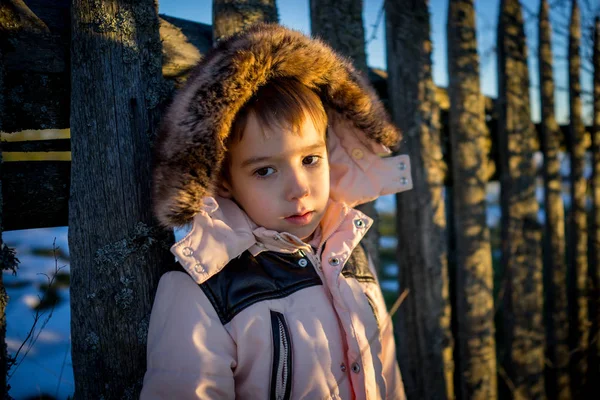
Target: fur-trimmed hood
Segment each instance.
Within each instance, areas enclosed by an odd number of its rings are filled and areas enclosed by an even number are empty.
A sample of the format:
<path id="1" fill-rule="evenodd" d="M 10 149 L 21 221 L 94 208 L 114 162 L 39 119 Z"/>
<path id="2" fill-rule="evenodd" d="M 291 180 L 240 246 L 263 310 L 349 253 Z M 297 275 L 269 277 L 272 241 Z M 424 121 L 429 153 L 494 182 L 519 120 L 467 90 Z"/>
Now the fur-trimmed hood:
<path id="1" fill-rule="evenodd" d="M 316 92 L 323 102 L 330 118 L 329 129 L 334 132 L 327 145 L 342 148 L 344 154 L 337 157 L 330 155 L 332 175 L 331 197 L 352 205 L 372 200 L 380 195 L 410 189 L 410 170 L 407 157 L 397 160 L 389 159 L 387 163 L 398 167 L 398 174 L 392 185 L 367 185 L 358 192 L 347 186 L 349 177 L 353 179 L 359 177 L 345 164 L 354 162 L 357 170 L 367 173 L 375 158 L 397 144 L 400 138 L 399 131 L 391 124 L 382 104 L 362 74 L 355 70 L 350 61 L 337 54 L 323 42 L 274 24 L 260 24 L 220 42 L 215 49 L 200 61 L 185 85 L 177 94 L 163 118 L 157 142 L 153 178 L 154 213 L 164 227 L 178 227 L 190 222 L 203 206 L 203 197 L 212 196 L 226 150 L 225 143 L 236 114 L 261 86 L 276 77 L 294 78 Z M 335 166 L 336 158 L 341 165 Z"/>

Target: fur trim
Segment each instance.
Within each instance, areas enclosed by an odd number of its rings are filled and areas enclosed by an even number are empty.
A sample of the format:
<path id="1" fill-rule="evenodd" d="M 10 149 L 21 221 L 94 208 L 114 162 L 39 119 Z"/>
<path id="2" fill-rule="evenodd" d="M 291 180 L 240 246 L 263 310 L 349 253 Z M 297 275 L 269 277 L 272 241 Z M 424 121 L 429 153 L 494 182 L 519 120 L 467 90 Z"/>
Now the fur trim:
<path id="1" fill-rule="evenodd" d="M 293 77 L 316 92 L 321 98 L 325 106 L 352 122 L 369 139 L 388 147 L 394 147 L 400 139 L 399 131 L 391 124 L 382 104 L 364 77 L 354 69 L 350 61 L 339 55 L 321 41 L 274 24 L 258 24 L 245 31 L 220 42 L 196 67 L 185 85 L 177 94 L 163 118 L 157 142 L 153 179 L 154 211 L 160 223 L 166 227 L 182 226 L 201 210 L 203 197 L 212 194 L 225 152 L 224 143 L 237 113 L 259 88 L 273 77 Z"/>

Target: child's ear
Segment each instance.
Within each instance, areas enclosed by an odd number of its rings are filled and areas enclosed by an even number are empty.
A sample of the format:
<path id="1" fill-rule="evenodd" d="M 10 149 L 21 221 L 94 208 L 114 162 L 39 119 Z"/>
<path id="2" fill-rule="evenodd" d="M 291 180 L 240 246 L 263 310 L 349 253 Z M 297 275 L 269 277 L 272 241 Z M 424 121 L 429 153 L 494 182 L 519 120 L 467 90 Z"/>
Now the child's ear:
<path id="1" fill-rule="evenodd" d="M 228 182 L 224 181 L 223 181 L 218 184 L 216 189 L 217 193 L 220 197 L 231 199 L 233 197 L 231 188 Z"/>

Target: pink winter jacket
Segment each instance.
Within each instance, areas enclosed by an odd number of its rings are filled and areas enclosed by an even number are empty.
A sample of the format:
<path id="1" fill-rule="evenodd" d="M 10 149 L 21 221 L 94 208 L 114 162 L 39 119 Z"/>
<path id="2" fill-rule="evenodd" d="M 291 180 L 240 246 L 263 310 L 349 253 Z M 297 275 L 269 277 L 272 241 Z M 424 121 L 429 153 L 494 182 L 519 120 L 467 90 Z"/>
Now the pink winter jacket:
<path id="1" fill-rule="evenodd" d="M 140 398 L 144 399 L 404 399 L 404 390 L 396 358 L 392 323 L 371 263 L 359 244 L 373 221 L 351 207 L 412 188 L 409 156 L 384 157 L 400 137 L 372 90 L 351 64 L 322 43 L 275 25 L 259 25 L 246 33 L 219 44 L 216 52 L 206 57 L 164 117 L 154 173 L 155 214 L 164 226 L 175 227 L 190 222 L 189 232 L 170 249 L 187 273 L 169 272 L 161 278 L 153 305 L 147 342 L 147 369 Z M 214 196 L 211 192 L 223 154 L 222 144 L 233 117 L 259 84 L 272 76 L 291 76 L 320 94 L 329 114 L 328 148 L 331 184 L 329 205 L 312 242 L 308 245 L 289 233 L 271 231 L 255 225 L 234 202 Z"/>
<path id="2" fill-rule="evenodd" d="M 194 219 L 191 231 L 171 249 L 189 275 L 172 271 L 163 276 L 159 284 L 152 312 L 148 338 L 147 369 L 141 399 L 265 399 L 269 398 L 318 399 L 404 399 L 404 391 L 396 359 L 393 329 L 378 282 L 341 274 L 343 267 L 371 225 L 372 219 L 348 206 L 372 193 L 385 194 L 408 190 L 411 186 L 408 156 L 381 158 L 346 133 L 340 146 L 338 135 L 333 131 L 328 142 L 332 167 L 332 198 L 321 224 L 315 250 L 292 235 L 267 230 L 253 224 L 239 207 L 227 199 L 207 197 L 202 210 Z M 225 324 L 200 286 L 246 249 L 255 256 L 265 251 L 304 254 L 299 260 L 307 260 L 306 268 L 312 268 L 323 284 L 298 290 L 285 297 L 262 300 L 244 309 Z M 284 337 L 292 360 L 286 360 L 280 345 Z M 273 322 L 281 323 L 282 337 L 273 333 Z M 286 383 L 286 373 L 282 368 L 290 370 L 291 381 Z M 274 349 L 279 347 L 279 359 L 275 360 Z M 370 274 L 376 273 L 369 261 Z M 286 397 L 285 387 L 292 388 Z"/>

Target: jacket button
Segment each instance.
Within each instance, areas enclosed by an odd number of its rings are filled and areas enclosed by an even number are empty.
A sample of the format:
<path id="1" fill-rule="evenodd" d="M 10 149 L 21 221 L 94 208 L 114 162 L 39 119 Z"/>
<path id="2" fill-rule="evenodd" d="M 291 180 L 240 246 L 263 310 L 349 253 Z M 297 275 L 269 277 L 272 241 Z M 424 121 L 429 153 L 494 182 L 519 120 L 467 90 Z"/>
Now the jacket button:
<path id="1" fill-rule="evenodd" d="M 406 164 L 403 162 L 402 161 L 399 165 L 399 169 L 403 171 L 404 170 L 406 169 Z"/>
<path id="2" fill-rule="evenodd" d="M 330 265 L 334 266 L 338 266 L 340 262 L 339 258 L 333 257 L 329 259 L 329 261 Z"/>
<path id="3" fill-rule="evenodd" d="M 197 263 L 194 267 L 195 272 L 199 274 L 205 274 L 206 272 L 206 271 L 203 266 L 199 263 Z"/>
<path id="4" fill-rule="evenodd" d="M 361 160 L 364 156 L 364 154 L 362 150 L 358 148 L 356 148 L 352 150 L 352 157 L 357 160 Z"/>
<path id="5" fill-rule="evenodd" d="M 400 182 L 402 185 L 406 185 L 408 182 L 407 178 L 406 177 L 402 177 L 400 181 Z"/>
<path id="6" fill-rule="evenodd" d="M 342 372 L 346 372 L 346 368 L 347 370 L 345 363 L 341 363 L 340 368 Z"/>
<path id="7" fill-rule="evenodd" d="M 364 221 L 360 219 L 358 219 L 354 221 L 355 226 L 358 228 L 363 228 L 365 225 Z"/>
<path id="8" fill-rule="evenodd" d="M 305 267 L 306 267 L 308 263 L 306 259 L 303 258 L 298 261 L 299 266 L 304 268 Z"/>
<path id="9" fill-rule="evenodd" d="M 359 373 L 361 369 L 359 364 L 356 362 L 354 362 L 351 367 L 352 371 L 353 372 L 357 374 Z"/>
<path id="10" fill-rule="evenodd" d="M 183 255 L 187 257 L 191 257 L 193 254 L 193 249 L 190 247 L 184 247 L 182 251 Z"/>

